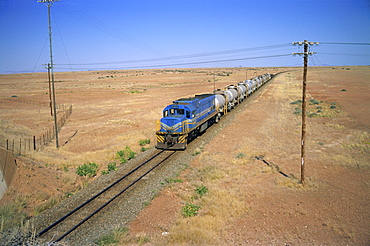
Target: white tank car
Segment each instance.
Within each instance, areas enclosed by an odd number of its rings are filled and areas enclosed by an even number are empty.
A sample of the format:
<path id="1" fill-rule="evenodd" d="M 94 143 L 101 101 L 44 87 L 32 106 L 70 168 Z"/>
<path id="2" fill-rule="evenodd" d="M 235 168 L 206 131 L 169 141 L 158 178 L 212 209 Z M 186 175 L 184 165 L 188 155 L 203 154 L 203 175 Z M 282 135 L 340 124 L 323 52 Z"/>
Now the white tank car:
<path id="1" fill-rule="evenodd" d="M 253 82 L 252 84 L 251 80 L 245 80 L 244 83 L 248 86 L 247 89 L 247 94 L 248 96 L 253 93 Z"/>
<path id="2" fill-rule="evenodd" d="M 224 108 L 226 100 L 225 101 L 225 96 L 224 96 L 220 94 L 215 94 L 215 105 L 216 109 L 219 113 L 223 113 Z"/>
<path id="3" fill-rule="evenodd" d="M 240 86 L 241 94 L 241 95 L 243 99 L 246 98 L 247 94 L 246 96 L 247 89 L 246 88 L 246 84 L 243 82 L 239 82 L 238 85 L 239 88 Z"/>
<path id="4" fill-rule="evenodd" d="M 226 90 L 224 91 L 223 91 L 225 98 L 228 112 L 229 111 L 234 107 L 234 95 L 230 90 Z M 236 91 L 235 92 L 236 94 Z"/>

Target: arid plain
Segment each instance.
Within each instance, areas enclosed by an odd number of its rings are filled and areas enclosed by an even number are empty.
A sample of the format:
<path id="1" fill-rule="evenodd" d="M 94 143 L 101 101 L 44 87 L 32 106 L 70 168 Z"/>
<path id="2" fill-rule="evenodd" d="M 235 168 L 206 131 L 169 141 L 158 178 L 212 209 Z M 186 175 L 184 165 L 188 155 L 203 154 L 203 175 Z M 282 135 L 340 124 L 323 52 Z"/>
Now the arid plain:
<path id="1" fill-rule="evenodd" d="M 285 71 L 274 78 L 254 101 L 249 102 L 230 125 L 223 127 L 215 138 L 199 147 L 194 159 L 179 176 L 180 182 L 171 184 L 163 189 L 131 224 L 128 234 L 122 236 L 120 244 L 139 242 L 155 245 L 171 244 L 176 245 L 364 245 L 370 244 L 370 214 L 368 209 L 370 205 L 370 165 L 369 144 L 370 110 L 369 106 L 370 66 L 358 67 L 309 67 L 307 84 L 308 106 L 306 154 L 306 186 L 299 185 L 300 169 L 300 107 L 302 76 L 302 68 L 247 68 L 175 69 L 116 71 L 93 71 L 55 74 L 56 86 L 56 99 L 59 104 L 73 105 L 73 111 L 60 132 L 59 148 L 55 147 L 54 141 L 35 151 L 29 151 L 17 157 L 17 172 L 9 190 L 0 202 L 1 207 L 10 204 L 19 207 L 18 213 L 28 217 L 84 187 L 90 181 L 97 178 L 109 162 L 115 161 L 116 152 L 128 146 L 137 153 L 141 152 L 140 140 L 150 139 L 151 143 L 144 147 L 154 147 L 156 120 L 160 118 L 162 109 L 176 99 L 209 92 L 266 72 L 276 73 Z M 0 75 L 0 97 L 26 98 L 27 103 L 4 99 L 0 100 L 1 146 L 5 146 L 5 140 L 41 134 L 54 125 L 49 109 L 29 102 L 49 102 L 47 73 Z M 75 174 L 75 168 L 87 162 L 96 162 L 101 167 L 98 176 L 90 179 L 82 178 Z M 193 202 L 201 207 L 199 215 L 185 219 L 181 214 L 181 206 L 186 202 Z M 193 188 L 200 185 L 208 187 L 208 194 L 194 201 Z"/>

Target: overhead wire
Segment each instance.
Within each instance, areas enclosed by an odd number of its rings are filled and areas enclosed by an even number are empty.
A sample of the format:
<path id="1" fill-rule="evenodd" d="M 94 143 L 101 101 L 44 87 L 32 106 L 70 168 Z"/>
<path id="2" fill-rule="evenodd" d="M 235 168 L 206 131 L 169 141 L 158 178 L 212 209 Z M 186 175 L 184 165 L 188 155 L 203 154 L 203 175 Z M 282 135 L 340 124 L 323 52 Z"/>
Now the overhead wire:
<path id="1" fill-rule="evenodd" d="M 344 42 L 340 43 L 342 42 L 319 42 L 319 44 L 326 44 L 341 45 L 370 45 L 370 43 L 358 43 Z"/>
<path id="2" fill-rule="evenodd" d="M 320 54 L 331 55 L 337 55 L 352 56 L 356 56 L 369 57 L 370 55 L 370 54 L 353 54 L 337 53 L 330 53 L 320 52 Z"/>
<path id="3" fill-rule="evenodd" d="M 117 29 L 110 26 L 67 5 L 58 5 L 57 10 L 80 21 L 93 27 L 118 39 L 125 42 L 143 49 L 151 53 L 157 55 L 164 52 L 159 51 L 155 48 L 132 37 L 124 33 Z M 242 52 L 255 51 L 267 49 L 274 49 L 278 48 L 287 47 L 291 44 L 286 43 L 284 44 L 272 45 L 266 46 L 247 48 L 228 50 L 195 54 L 172 56 L 163 56 L 163 55 L 158 58 L 153 58 L 133 60 L 119 61 L 105 62 L 83 63 L 74 63 L 64 64 L 58 64 L 58 66 L 66 66 L 64 65 L 73 66 L 90 66 L 94 65 L 99 66 L 110 65 L 127 64 L 149 62 L 156 62 L 168 60 L 184 59 L 197 58 L 202 58 L 212 56 L 229 55 L 240 53 Z M 198 61 L 175 63 L 173 65 L 183 64 L 184 65 L 211 63 L 226 61 L 229 61 L 224 59 L 213 61 Z M 230 61 L 235 60 L 254 59 L 258 58 L 241 58 L 239 59 L 229 59 Z M 173 64 L 161 64 L 157 66 L 164 66 L 171 65 Z M 145 67 L 156 67 L 153 65 L 147 65 Z M 144 66 L 134 66 L 137 67 L 142 67 Z"/>
<path id="4" fill-rule="evenodd" d="M 243 60 L 265 58 L 264 56 L 254 57 L 248 57 L 229 59 L 221 58 L 217 60 L 199 61 L 201 60 L 194 61 L 180 62 L 167 64 L 151 65 L 139 65 L 122 67 L 118 65 L 137 63 L 166 61 L 171 60 L 196 58 L 199 59 L 212 56 L 229 56 L 240 53 L 252 51 L 256 51 L 281 48 L 291 46 L 290 42 L 289 43 L 281 44 L 257 47 L 237 49 L 221 51 L 193 54 L 173 56 L 163 56 L 156 58 L 138 59 L 122 61 L 101 62 L 83 63 L 70 63 L 69 58 L 68 59 L 69 64 L 57 64 L 63 66 L 67 65 L 72 66 L 104 66 L 104 69 L 112 69 L 105 66 L 106 65 L 116 65 L 120 67 L 120 69 L 125 68 L 131 69 L 132 68 L 140 68 L 163 67 L 167 66 L 190 65 L 204 64 L 224 62 Z M 104 23 L 81 12 L 67 5 L 59 5 L 58 11 L 77 19 L 118 39 L 130 44 L 141 48 L 153 54 L 161 53 L 157 49 L 138 40 Z M 353 45 L 370 45 L 370 43 L 349 43 L 327 42 L 320 42 L 320 44 L 330 44 Z M 368 55 L 341 54 L 332 54 L 334 55 L 343 55 L 366 56 Z M 94 69 L 96 68 L 86 67 L 84 69 Z M 266 56 L 266 58 L 273 57 L 275 56 Z M 321 53 L 324 54 L 331 54 L 333 53 Z M 281 54 L 276 56 L 282 56 Z"/>
<path id="5" fill-rule="evenodd" d="M 146 65 L 131 66 L 116 68 L 117 69 L 130 69 L 147 68 L 166 67 L 178 66 L 191 65 L 207 64 L 225 62 L 241 61 L 244 60 L 259 59 L 270 58 L 287 56 L 291 56 L 291 54 L 280 54 L 278 55 L 259 56 L 257 57 L 249 57 L 230 59 L 215 60 L 207 61 L 202 61 L 188 62 L 170 63 L 166 64 Z M 92 69 L 101 69 L 100 68 L 93 68 L 89 68 Z M 98 64 L 96 65 L 100 65 L 102 64 Z M 104 68 L 107 69 L 109 68 Z"/>
<path id="6" fill-rule="evenodd" d="M 132 63 L 151 62 L 169 60 L 183 59 L 194 58 L 200 58 L 212 56 L 224 55 L 228 55 L 232 54 L 245 52 L 250 51 L 254 51 L 266 49 L 273 49 L 278 48 L 287 47 L 291 44 L 285 43 L 287 44 L 282 44 L 265 46 L 257 47 L 245 48 L 229 50 L 211 52 L 185 55 L 171 56 L 155 58 L 144 59 L 128 60 L 122 61 L 102 62 L 86 63 L 82 63 L 70 64 L 73 65 L 80 65 L 78 66 L 87 65 L 106 65 L 119 64 Z M 61 65 L 68 65 L 66 64 L 58 64 Z"/>
<path id="7" fill-rule="evenodd" d="M 68 62 L 69 67 L 73 73 L 73 68 L 71 63 L 69 57 L 64 41 L 62 36 L 57 22 L 55 17 L 53 9 L 51 9 L 51 11 L 54 21 L 56 28 L 58 31 L 59 36 L 64 50 L 64 53 L 66 56 L 66 58 Z M 63 55 L 63 52 L 61 52 L 62 53 Z"/>
<path id="8" fill-rule="evenodd" d="M 76 75 L 74 72 L 74 70 L 76 70 L 70 62 L 69 56 L 64 43 L 61 33 L 54 14 L 53 9 L 51 12 L 54 18 L 54 22 L 61 40 L 68 63 L 68 68 L 71 69 L 73 76 L 75 81 L 77 81 Z M 90 117 L 88 117 L 89 124 L 93 129 L 92 134 L 95 136 L 91 142 L 90 140 L 90 144 L 94 143 L 95 144 L 96 144 L 100 141 L 97 141 L 97 133 L 95 125 L 94 127 L 94 122 L 92 118 Z M 92 114 L 92 109 L 88 107 L 84 99 L 80 100 L 82 101 L 83 108 L 88 111 L 91 116 Z M 77 90 L 79 90 L 78 88 L 77 86 Z M 78 131 L 77 129 L 76 133 Z"/>
<path id="9" fill-rule="evenodd" d="M 370 45 L 370 43 L 352 42 L 319 42 L 320 45 L 324 44 L 325 45 L 345 45 L 349 46 L 353 45 L 358 46 L 366 46 Z M 336 53 L 324 52 L 320 52 L 320 54 L 327 55 L 345 56 L 354 56 L 365 57 L 369 57 L 370 55 L 370 53 L 366 54 L 366 53 L 359 54 L 349 53 Z"/>
<path id="10" fill-rule="evenodd" d="M 96 70 L 103 69 L 127 69 L 146 68 L 165 67 L 178 66 L 191 65 L 206 64 L 237 61 L 255 59 L 271 58 L 275 57 L 288 56 L 292 55 L 289 53 L 275 55 L 259 56 L 246 56 L 245 52 L 251 51 L 255 51 L 259 54 L 263 53 L 262 50 L 267 50 L 264 52 L 271 52 L 268 50 L 275 49 L 278 51 L 285 50 L 283 49 L 291 45 L 287 43 L 285 44 L 271 45 L 265 46 L 245 48 L 228 50 L 212 52 L 193 54 L 177 56 L 164 57 L 153 59 L 144 59 L 132 60 L 109 62 L 82 63 L 80 64 L 76 63 L 71 65 L 78 66 L 78 69 L 89 69 Z M 169 60 L 181 60 L 180 62 L 160 63 L 158 65 L 158 62 Z M 209 60 L 209 59 L 204 60 L 203 58 L 206 58 L 214 56 L 222 56 L 218 59 Z M 189 61 L 184 61 L 182 60 L 194 58 L 197 60 Z M 225 56 L 232 56 L 236 58 L 227 59 Z M 153 64 L 139 64 L 145 62 L 150 62 Z M 242 57 L 240 58 L 235 57 L 235 55 L 242 55 Z M 68 65 L 70 64 L 57 64 L 61 66 Z M 131 66 L 124 66 L 124 64 L 131 64 Z M 249 52 L 250 55 L 254 52 Z M 133 67 L 132 64 L 136 64 Z M 116 66 L 113 68 L 112 65 Z M 91 67 L 96 66 L 98 67 Z"/>

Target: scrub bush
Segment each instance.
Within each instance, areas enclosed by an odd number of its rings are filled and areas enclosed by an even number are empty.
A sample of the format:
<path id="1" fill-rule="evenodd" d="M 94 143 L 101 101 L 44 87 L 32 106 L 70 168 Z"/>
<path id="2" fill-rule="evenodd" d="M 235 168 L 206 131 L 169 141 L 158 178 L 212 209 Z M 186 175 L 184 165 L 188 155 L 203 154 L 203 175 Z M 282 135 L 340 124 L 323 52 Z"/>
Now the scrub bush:
<path id="1" fill-rule="evenodd" d="M 96 163 L 92 162 L 90 163 L 86 163 L 78 167 L 76 171 L 76 174 L 80 176 L 87 176 L 92 177 L 96 175 L 97 173 L 98 165 Z"/>

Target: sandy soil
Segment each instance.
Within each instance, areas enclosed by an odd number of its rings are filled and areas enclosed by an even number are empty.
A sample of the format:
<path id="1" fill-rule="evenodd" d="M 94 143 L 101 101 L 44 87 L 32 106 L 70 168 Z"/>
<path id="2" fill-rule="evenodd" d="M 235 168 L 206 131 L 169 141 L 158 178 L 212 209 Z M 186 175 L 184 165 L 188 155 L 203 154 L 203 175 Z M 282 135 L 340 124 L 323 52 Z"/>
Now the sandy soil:
<path id="1" fill-rule="evenodd" d="M 306 173 L 307 186 L 303 188 L 298 183 L 300 175 L 300 116 L 293 113 L 299 105 L 289 104 L 301 98 L 301 70 L 281 74 L 270 83 L 258 97 L 241 111 L 230 126 L 224 127 L 214 139 L 203 146 L 201 152 L 186 171 L 181 174 L 182 183 L 173 184 L 161 192 L 130 226 L 130 236 L 144 235 L 150 239 L 149 244 L 196 244 L 192 238 L 187 241 L 176 238 L 176 228 L 183 219 L 180 212 L 195 173 L 212 166 L 222 171 L 223 176 L 208 182 L 203 181 L 211 190 L 222 186 L 242 207 L 230 219 L 222 221 L 221 227 L 216 230 L 213 239 L 199 244 L 245 245 L 370 245 L 369 182 L 369 141 L 370 111 L 369 107 L 370 67 L 332 67 L 309 69 L 308 88 L 308 100 L 313 99 L 321 103 L 309 105 L 310 113 L 318 113 L 307 120 Z M 53 142 L 38 151 L 17 157 L 18 171 L 8 192 L 1 201 L 0 206 L 21 197 L 27 200 L 27 213 L 32 216 L 34 207 L 46 202 L 52 197 L 63 196 L 84 186 L 87 181 L 74 175 L 75 168 L 85 162 L 95 161 L 104 169 L 107 163 L 114 160 L 116 152 L 128 146 L 140 153 L 139 139 L 151 139 L 151 147 L 155 142 L 155 121 L 160 117 L 162 109 L 174 99 L 212 91 L 214 87 L 212 74 L 216 74 L 216 89 L 245 79 L 245 70 L 238 68 L 229 69 L 172 71 L 160 70 L 66 73 L 56 74 L 58 103 L 73 104 L 73 112 L 60 134 L 61 147 L 57 150 Z M 38 134 L 51 126 L 52 122 L 48 109 L 27 104 L 0 100 L 1 118 L 6 124 L 7 137 L 18 137 L 23 134 Z M 0 75 L 1 96 L 16 95 L 30 100 L 48 102 L 46 74 Z M 207 205 L 203 205 L 198 217 L 207 216 Z M 262 74 L 267 70 L 255 70 Z M 276 73 L 277 69 L 268 72 Z M 69 139 L 77 131 L 76 135 Z"/>

